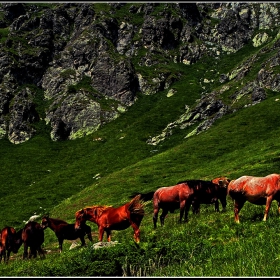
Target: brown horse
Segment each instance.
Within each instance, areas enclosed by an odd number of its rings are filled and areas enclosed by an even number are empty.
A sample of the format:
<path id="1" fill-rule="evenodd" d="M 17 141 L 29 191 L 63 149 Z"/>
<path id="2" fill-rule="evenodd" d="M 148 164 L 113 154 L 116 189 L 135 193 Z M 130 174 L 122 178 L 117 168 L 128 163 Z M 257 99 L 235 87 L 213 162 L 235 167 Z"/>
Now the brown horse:
<path id="1" fill-rule="evenodd" d="M 232 180 L 228 186 L 228 193 L 234 201 L 234 208 L 235 222 L 239 223 L 239 213 L 241 209 L 244 205 L 246 201 L 250 202 L 257 205 L 265 205 L 265 209 L 263 221 L 266 221 L 268 216 L 272 201 L 275 200 L 278 202 L 278 211 L 280 214 L 280 174 L 271 174 L 264 177 L 243 176 L 235 180 Z"/>
<path id="2" fill-rule="evenodd" d="M 32 258 L 32 257 L 36 258 L 37 256 L 37 252 L 38 252 L 41 258 L 45 258 L 45 253 L 43 249 L 42 250 L 42 245 L 44 242 L 44 231 L 40 224 L 34 221 L 29 221 L 25 226 L 22 231 L 22 238 L 24 246 L 23 260 L 24 259 L 28 258 L 26 257 Z M 28 248 L 30 248 L 29 255 L 28 252 Z"/>
<path id="3" fill-rule="evenodd" d="M 210 204 L 214 203 L 215 204 L 215 208 L 214 208 L 216 212 L 219 212 L 219 201 L 221 202 L 223 210 L 224 211 L 226 210 L 227 200 L 226 201 L 227 195 L 227 188 L 231 180 L 226 177 L 222 176 L 223 177 L 218 177 L 212 180 L 212 184 L 213 183 L 217 185 L 215 196 L 207 195 L 200 198 L 199 202 L 202 204 Z M 193 213 L 195 213 L 195 214 L 200 212 L 200 208 L 196 201 L 193 201 L 192 205 L 193 209 Z"/>
<path id="4" fill-rule="evenodd" d="M 139 195 L 137 195 L 129 202 L 119 207 L 115 208 L 111 206 L 93 206 L 84 208 L 80 210 L 75 213 L 76 220 L 75 225 L 75 229 L 77 230 L 81 228 L 82 224 L 84 224 L 86 220 L 92 221 L 98 225 L 99 235 L 99 241 L 102 241 L 103 237 L 105 231 L 107 235 L 107 241 L 110 242 L 111 240 L 111 230 L 122 230 L 127 229 L 130 225 L 134 231 L 134 238 L 137 243 L 141 242 L 140 241 L 140 224 L 144 216 L 144 204 Z"/>
<path id="5" fill-rule="evenodd" d="M 159 210 L 162 209 L 162 213 L 160 216 L 160 220 L 162 227 L 164 224 L 164 220 L 168 212 L 174 213 L 175 209 L 180 209 L 180 215 L 179 222 L 181 222 L 184 214 L 184 220 L 187 221 L 188 217 L 188 213 L 191 205 L 193 205 L 194 213 L 199 213 L 199 207 L 201 203 L 213 203 L 218 199 L 219 195 L 219 190 L 220 186 L 212 181 L 196 180 L 185 180 L 187 181 L 180 182 L 175 185 L 167 187 L 162 187 L 156 190 L 153 197 L 153 204 L 154 212 L 153 216 L 154 228 L 156 228 L 156 226 Z"/>
<path id="6" fill-rule="evenodd" d="M 10 255 L 11 252 L 16 253 L 17 253 L 19 249 L 22 244 L 22 237 L 21 239 L 22 229 L 18 231 L 17 231 L 12 227 L 6 226 L 8 227 L 3 228 L 1 232 L 0 247 L 0 263 L 2 259 L 3 256 L 5 261 L 3 262 L 8 263 Z"/>
<path id="7" fill-rule="evenodd" d="M 59 245 L 59 250 L 60 254 L 62 251 L 62 247 L 64 239 L 70 240 L 74 240 L 78 238 L 80 238 L 82 244 L 80 245 L 86 246 L 84 236 L 87 235 L 89 240 L 92 242 L 91 230 L 90 226 L 89 226 L 84 223 L 81 228 L 80 230 L 75 230 L 75 224 L 70 224 L 63 220 L 52 218 L 51 219 L 48 215 L 44 215 L 42 218 L 41 224 L 43 229 L 45 229 L 48 227 L 52 230 L 53 230 L 55 234 L 58 239 Z"/>

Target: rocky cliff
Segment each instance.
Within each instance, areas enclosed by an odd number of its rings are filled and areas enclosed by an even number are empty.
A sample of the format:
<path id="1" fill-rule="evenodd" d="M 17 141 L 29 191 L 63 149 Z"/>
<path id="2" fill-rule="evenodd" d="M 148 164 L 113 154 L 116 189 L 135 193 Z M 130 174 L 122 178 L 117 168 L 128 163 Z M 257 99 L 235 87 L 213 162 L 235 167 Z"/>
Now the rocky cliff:
<path id="1" fill-rule="evenodd" d="M 205 56 L 217 57 L 240 51 L 247 43 L 252 43 L 256 48 L 268 42 L 272 42 L 263 52 L 268 52 L 279 47 L 278 33 L 280 7 L 278 3 L 124 3 L 105 3 L 0 3 L 0 138 L 6 137 L 14 144 L 25 142 L 37 133 L 38 123 L 43 123 L 50 128 L 50 136 L 53 141 L 73 139 L 92 133 L 121 114 L 130 106 L 136 102 L 138 94 L 151 95 L 168 88 L 172 95 L 172 83 L 180 79 L 180 74 L 162 70 L 157 64 L 179 63 L 190 65 L 196 63 Z M 242 79 L 247 75 L 257 57 L 253 57 L 228 73 L 220 73 L 219 83 L 225 85 L 221 89 L 203 94 L 194 107 L 186 107 L 186 112 L 177 120 L 167 125 L 161 134 L 147 139 L 147 144 L 156 145 L 171 133 L 173 128 L 178 127 L 183 129 L 197 123 L 197 127 L 187 137 L 208 129 L 215 120 L 234 110 L 234 103 L 240 96 L 249 95 L 247 106 L 266 99 L 266 89 L 279 91 L 280 79 L 277 69 L 280 61 L 277 54 L 264 63 L 252 80 L 237 90 L 227 104 L 219 96 L 227 90 L 227 83 L 232 80 Z M 213 82 L 201 77 L 201 86 Z M 150 73 L 146 68 L 154 69 Z"/>

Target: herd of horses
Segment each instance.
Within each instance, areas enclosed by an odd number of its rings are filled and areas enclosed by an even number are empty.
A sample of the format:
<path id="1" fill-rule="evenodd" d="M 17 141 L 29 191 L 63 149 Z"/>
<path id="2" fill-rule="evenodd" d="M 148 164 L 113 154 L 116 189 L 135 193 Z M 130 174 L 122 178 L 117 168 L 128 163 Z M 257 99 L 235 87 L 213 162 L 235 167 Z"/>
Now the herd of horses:
<path id="1" fill-rule="evenodd" d="M 222 205 L 224 211 L 226 207 L 228 195 L 234 200 L 234 218 L 235 222 L 239 223 L 239 213 L 246 201 L 258 205 L 265 205 L 265 209 L 263 221 L 267 220 L 268 214 L 273 200 L 278 201 L 278 211 L 280 215 L 280 174 L 270 174 L 264 177 L 244 176 L 234 180 L 231 180 L 226 177 L 219 177 L 210 181 L 202 180 L 189 180 L 181 181 L 172 186 L 165 187 L 161 187 L 156 190 L 145 194 L 141 193 L 137 193 L 132 196 L 130 201 L 123 205 L 118 207 L 100 205 L 96 205 L 78 210 L 75 214 L 75 223 L 70 224 L 63 220 L 49 217 L 49 215 L 44 215 L 40 223 L 33 221 L 28 222 L 23 228 L 17 231 L 12 227 L 6 227 L 1 230 L 0 235 L 0 263 L 4 257 L 4 262 L 8 263 L 11 252 L 17 253 L 21 245 L 24 244 L 24 248 L 23 259 L 35 257 L 39 254 L 43 258 L 45 258 L 45 253 L 42 247 L 44 240 L 44 230 L 49 227 L 55 234 L 59 243 L 59 252 L 61 253 L 64 240 L 74 240 L 80 238 L 82 246 L 85 246 L 85 235 L 92 243 L 91 227 L 86 224 L 87 220 L 93 222 L 98 225 L 98 239 L 101 243 L 104 233 L 106 232 L 108 242 L 111 242 L 111 234 L 112 230 L 123 230 L 132 227 L 134 232 L 134 241 L 140 243 L 140 225 L 144 216 L 144 209 L 147 201 L 153 201 L 153 221 L 154 229 L 156 229 L 158 216 L 160 209 L 163 209 L 160 218 L 161 226 L 164 226 L 164 221 L 168 212 L 173 213 L 178 208 L 180 212 L 179 217 L 179 222 L 188 222 L 188 213 L 191 207 L 194 214 L 200 213 L 200 204 L 215 204 L 215 211 L 219 212 L 219 201 Z"/>

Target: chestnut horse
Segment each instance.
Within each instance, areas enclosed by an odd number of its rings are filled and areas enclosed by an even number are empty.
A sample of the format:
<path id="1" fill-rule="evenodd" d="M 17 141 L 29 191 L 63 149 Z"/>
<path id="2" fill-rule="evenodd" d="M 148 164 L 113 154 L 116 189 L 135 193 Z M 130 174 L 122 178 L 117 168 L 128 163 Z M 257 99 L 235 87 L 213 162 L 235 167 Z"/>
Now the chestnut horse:
<path id="1" fill-rule="evenodd" d="M 52 230 L 53 230 L 55 234 L 58 239 L 59 245 L 59 250 L 60 254 L 62 251 L 62 247 L 64 239 L 70 240 L 74 240 L 80 238 L 82 246 L 86 246 L 84 236 L 87 235 L 89 240 L 92 242 L 91 229 L 89 225 L 83 224 L 81 229 L 76 231 L 74 225 L 75 224 L 70 224 L 63 220 L 52 218 L 51 219 L 48 215 L 44 215 L 42 218 L 41 224 L 43 229 L 45 229 L 48 227 Z"/>
<path id="2" fill-rule="evenodd" d="M 1 232 L 0 247 L 0 263 L 2 259 L 3 256 L 5 261 L 3 262 L 8 263 L 10 255 L 11 252 L 16 253 L 17 253 L 19 249 L 23 242 L 21 237 L 22 231 L 22 229 L 18 231 L 17 231 L 12 227 L 6 226 L 8 227 L 3 228 Z"/>
<path id="3" fill-rule="evenodd" d="M 250 202 L 257 205 L 265 205 L 265 209 L 263 221 L 266 221 L 268 216 L 272 201 L 275 200 L 278 202 L 278 211 L 280 214 L 280 174 L 271 174 L 264 177 L 243 176 L 235 180 L 232 180 L 228 186 L 228 193 L 230 197 L 234 200 L 234 208 L 235 222 L 239 223 L 239 213 L 241 209 L 244 205 L 246 201 Z"/>
<path id="4" fill-rule="evenodd" d="M 224 196 L 224 200 L 226 200 L 227 190 L 227 183 L 223 180 L 218 180 L 219 184 L 215 183 L 215 178 L 214 182 L 210 181 L 198 180 L 188 180 L 180 182 L 175 185 L 167 187 L 162 187 L 156 190 L 153 197 L 153 204 L 154 212 L 153 216 L 154 228 L 156 228 L 156 226 L 159 210 L 162 209 L 162 213 L 160 216 L 160 220 L 162 227 L 164 224 L 164 220 L 168 212 L 174 213 L 175 209 L 180 209 L 180 215 L 179 222 L 181 222 L 184 214 L 184 220 L 187 221 L 188 215 L 189 210 L 191 205 L 193 205 L 194 213 L 199 213 L 199 208 L 201 203 L 210 203 L 217 202 L 218 198 L 220 198 L 221 186 L 226 192 L 222 191 L 222 196 Z M 223 205 L 225 207 L 226 203 Z"/>
<path id="5" fill-rule="evenodd" d="M 111 230 L 122 230 L 127 229 L 130 225 L 134 231 L 134 238 L 137 243 L 141 242 L 140 241 L 140 224 L 144 216 L 144 204 L 139 195 L 137 195 L 129 202 L 119 207 L 115 208 L 111 206 L 93 206 L 84 208 L 80 210 L 75 213 L 76 220 L 75 225 L 75 229 L 78 231 L 87 220 L 94 222 L 98 225 L 99 235 L 99 241 L 103 240 L 104 231 L 107 235 L 107 241 L 110 242 L 111 240 Z"/>

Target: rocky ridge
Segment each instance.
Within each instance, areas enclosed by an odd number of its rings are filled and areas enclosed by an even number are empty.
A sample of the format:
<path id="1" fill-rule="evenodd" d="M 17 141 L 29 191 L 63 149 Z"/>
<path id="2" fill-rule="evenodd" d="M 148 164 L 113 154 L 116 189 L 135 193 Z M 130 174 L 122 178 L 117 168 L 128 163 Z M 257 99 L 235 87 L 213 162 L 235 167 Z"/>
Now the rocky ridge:
<path id="1" fill-rule="evenodd" d="M 91 133 L 116 118 L 137 100 L 137 94 L 151 95 L 168 88 L 168 95 L 176 94 L 172 88 L 172 83 L 181 77 L 169 72 L 154 71 L 154 77 L 141 72 L 141 67 L 155 68 L 159 61 L 181 63 L 188 65 L 195 63 L 206 55 L 218 58 L 222 55 L 236 52 L 250 42 L 257 48 L 271 41 L 271 47 L 262 51 L 267 52 L 279 48 L 279 35 L 272 39 L 267 30 L 278 30 L 279 20 L 279 3 L 112 3 L 107 4 L 71 3 L 34 4 L 30 3 L 0 3 L 0 138 L 6 137 L 14 144 L 25 142 L 37 133 L 36 123 L 41 122 L 50 127 L 50 136 L 53 141 L 74 139 Z M 253 105 L 266 99 L 266 89 L 279 91 L 280 79 L 276 70 L 279 65 L 279 55 L 277 54 L 262 65 L 254 79 L 237 90 L 231 98 L 231 103 L 226 104 L 220 96 L 228 89 L 230 81 L 241 79 L 249 74 L 257 56 L 253 57 L 228 73 L 220 73 L 219 81 L 223 88 L 210 92 L 205 91 L 194 107 L 186 106 L 186 110 L 179 119 L 167 125 L 160 135 L 153 136 L 147 140 L 147 144 L 156 145 L 172 134 L 173 129 L 177 127 L 184 129 L 192 125 L 197 126 L 187 137 L 207 130 L 215 121 L 224 115 L 235 110 L 233 104 L 242 96 L 248 96 L 247 106 Z M 201 77 L 201 87 L 213 82 Z"/>

